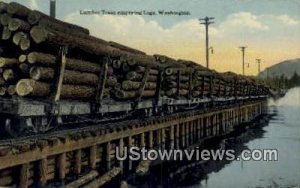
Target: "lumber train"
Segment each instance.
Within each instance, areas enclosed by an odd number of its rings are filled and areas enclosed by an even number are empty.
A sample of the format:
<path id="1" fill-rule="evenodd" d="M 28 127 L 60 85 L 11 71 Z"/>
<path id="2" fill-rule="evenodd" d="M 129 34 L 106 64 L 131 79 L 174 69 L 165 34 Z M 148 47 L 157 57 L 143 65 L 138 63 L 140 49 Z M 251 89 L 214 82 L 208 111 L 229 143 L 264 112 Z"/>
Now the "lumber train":
<path id="1" fill-rule="evenodd" d="M 208 69 L 194 62 L 185 60 L 177 60 L 161 55 L 148 55 L 141 51 L 113 42 L 109 42 L 90 35 L 88 29 L 58 20 L 36 10 L 32 10 L 18 3 L 12 2 L 8 4 L 0 2 L 0 32 L 1 36 L 0 51 L 0 123 L 1 129 L 12 136 L 50 131 L 58 126 L 64 125 L 73 126 L 84 123 L 100 124 L 104 121 L 112 121 L 116 119 L 125 117 L 136 118 L 177 112 L 231 104 L 264 98 L 269 94 L 268 88 L 249 77 L 241 76 L 231 72 L 221 73 Z"/>

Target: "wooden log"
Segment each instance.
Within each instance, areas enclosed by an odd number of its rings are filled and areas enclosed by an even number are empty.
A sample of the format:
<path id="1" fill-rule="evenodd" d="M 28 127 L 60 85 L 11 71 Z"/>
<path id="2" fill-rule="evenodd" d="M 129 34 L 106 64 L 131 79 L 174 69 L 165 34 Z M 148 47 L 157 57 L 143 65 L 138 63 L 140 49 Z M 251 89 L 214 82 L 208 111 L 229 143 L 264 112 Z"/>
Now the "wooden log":
<path id="1" fill-rule="evenodd" d="M 101 68 L 99 64 L 94 63 L 82 60 L 76 59 L 66 58 L 66 68 L 69 69 L 76 70 L 80 71 L 85 72 L 99 73 L 101 70 Z M 56 62 L 56 58 L 54 55 L 43 53 L 36 52 L 32 52 L 28 54 L 27 59 L 28 63 L 33 64 L 39 63 L 47 66 L 55 66 Z M 109 72 L 108 70 L 108 74 L 112 72 L 111 68 Z"/>
<path id="2" fill-rule="evenodd" d="M 169 96 L 176 96 L 177 94 L 177 89 L 176 88 L 172 88 L 171 90 L 170 88 L 167 92 L 166 90 L 166 95 Z M 179 95 L 181 96 L 185 96 L 188 95 L 189 91 L 184 89 L 180 89 L 179 91 Z"/>
<path id="3" fill-rule="evenodd" d="M 116 78 L 112 76 L 109 76 L 106 80 L 105 86 L 108 86 L 112 87 L 116 86 L 116 85 L 118 82 Z"/>
<path id="4" fill-rule="evenodd" d="M 118 167 L 115 167 L 113 168 L 109 171 L 99 178 L 93 181 L 85 186 L 83 187 L 86 188 L 96 188 L 101 187 L 112 180 L 114 178 L 120 174 L 122 170 L 122 169 Z"/>
<path id="5" fill-rule="evenodd" d="M 70 183 L 66 185 L 66 188 L 77 188 L 82 186 L 87 183 L 96 178 L 99 174 L 97 171 L 93 170 L 91 171 L 87 174 Z"/>
<path id="6" fill-rule="evenodd" d="M 185 69 L 181 68 L 177 68 L 171 67 L 173 68 L 166 68 L 165 70 L 165 74 L 168 75 L 174 75 L 178 73 L 179 70 L 180 72 L 181 75 L 186 75 L 191 73 L 192 71 L 192 69 L 188 68 L 183 68 Z"/>
<path id="7" fill-rule="evenodd" d="M 39 26 L 35 26 L 31 29 L 30 34 L 34 42 L 38 44 L 45 43 L 46 43 L 54 47 L 59 47 L 65 45 L 72 49 L 76 48 L 77 49 L 88 54 L 99 55 L 109 55 L 112 57 L 116 57 L 120 56 L 121 52 L 119 49 L 114 48 L 91 40 L 78 37 L 68 34 L 52 30 L 47 29 L 44 27 Z"/>
<path id="8" fill-rule="evenodd" d="M 27 188 L 29 185 L 29 181 L 28 183 L 29 177 L 28 179 L 29 175 L 29 163 L 26 163 L 21 165 L 20 174 L 19 186 L 17 187 L 23 188 Z"/>
<path id="9" fill-rule="evenodd" d="M 27 55 L 21 54 L 23 55 L 20 55 L 18 59 L 20 63 L 25 63 L 27 60 Z"/>
<path id="10" fill-rule="evenodd" d="M 2 72 L 0 75 L 0 86 L 6 85 L 4 84 L 6 83 L 2 76 Z"/>
<path id="11" fill-rule="evenodd" d="M 6 94 L 7 90 L 7 88 L 5 87 L 0 87 L 0 96 L 4 96 Z"/>
<path id="12" fill-rule="evenodd" d="M 46 23 L 47 27 L 48 27 L 61 31 L 66 31 L 66 29 L 76 31 L 74 32 L 82 33 L 88 35 L 90 34 L 88 29 L 84 28 L 80 26 L 68 23 L 62 21 L 51 17 L 39 11 L 35 10 L 30 12 L 27 18 L 27 20 L 31 25 L 35 25 L 40 23 L 41 25 L 45 25 Z"/>
<path id="13" fill-rule="evenodd" d="M 20 4 L 15 2 L 12 2 L 8 4 L 7 8 L 7 12 L 12 15 L 15 15 L 23 17 L 27 17 L 28 15 L 31 11 L 30 9 Z"/>
<path id="14" fill-rule="evenodd" d="M 130 67 L 127 62 L 123 62 L 122 64 L 122 68 L 123 72 L 127 72 L 130 71 Z"/>
<path id="15" fill-rule="evenodd" d="M 111 41 L 109 41 L 109 45 L 113 47 L 118 48 L 125 51 L 136 54 L 146 55 L 146 53 L 136 49 L 134 49 L 130 47 L 124 45 Z"/>
<path id="16" fill-rule="evenodd" d="M 10 85 L 7 89 L 7 93 L 12 96 L 16 94 L 16 92 L 15 87 L 16 89 L 15 85 Z"/>
<path id="17" fill-rule="evenodd" d="M 29 65 L 25 63 L 21 63 L 19 66 L 19 68 L 23 74 L 29 75 L 30 70 L 30 66 Z"/>
<path id="18" fill-rule="evenodd" d="M 141 82 L 128 81 L 127 79 L 127 81 L 123 81 L 122 85 L 122 89 L 127 90 L 136 90 L 140 88 L 141 86 Z M 146 82 L 145 87 L 146 90 L 152 90 L 156 89 L 156 83 L 152 82 Z"/>
<path id="19" fill-rule="evenodd" d="M 135 173 L 139 176 L 143 176 L 147 174 L 149 170 L 149 168 L 151 164 L 151 160 L 142 160 L 137 167 Z"/>
<path id="20" fill-rule="evenodd" d="M 3 26 L 1 38 L 2 40 L 6 40 L 10 39 L 12 34 L 10 30 L 9 30 L 7 26 L 5 26 L 4 28 Z"/>
<path id="21" fill-rule="evenodd" d="M 8 82 L 11 81 L 15 80 L 17 77 L 17 75 L 13 69 L 5 69 L 3 73 L 3 79 Z"/>
<path id="22" fill-rule="evenodd" d="M 141 81 L 143 78 L 143 74 L 138 73 L 134 71 L 131 71 L 126 74 L 126 79 L 132 81 Z M 147 78 L 147 82 L 156 82 L 157 78 L 157 76 L 155 75 L 149 75 Z"/>
<path id="23" fill-rule="evenodd" d="M 145 67 L 141 66 L 137 66 L 135 70 L 137 73 L 144 73 L 146 69 Z M 158 70 L 154 69 L 150 69 L 149 74 L 152 75 L 158 75 L 159 71 L 158 73 Z"/>
<path id="24" fill-rule="evenodd" d="M 112 66 L 114 69 L 118 69 L 121 68 L 122 62 L 119 60 L 114 60 L 113 59 Z"/>
<path id="25" fill-rule="evenodd" d="M 0 17 L 0 22 L 2 26 L 8 26 L 9 23 L 11 19 L 11 16 L 9 14 L 5 13 L 3 14 L 1 14 Z"/>
<path id="26" fill-rule="evenodd" d="M 31 28 L 31 26 L 26 22 L 20 19 L 16 18 L 11 18 L 13 19 L 10 19 L 8 26 L 9 30 L 11 31 L 15 31 L 19 30 L 24 31 L 29 31 Z"/>
<path id="27" fill-rule="evenodd" d="M 25 51 L 29 49 L 31 45 L 30 39 L 27 37 L 22 37 L 20 41 L 19 46 L 21 50 Z"/>
<path id="28" fill-rule="evenodd" d="M 0 13 L 3 13 L 7 11 L 7 3 L 1 1 L 0 4 Z"/>
<path id="29" fill-rule="evenodd" d="M 177 81 L 177 76 L 175 75 L 171 75 L 173 76 L 166 76 L 166 80 L 169 81 Z M 189 77 L 187 76 L 185 76 L 181 75 L 180 77 L 180 81 L 185 81 L 185 82 L 189 81 Z"/>
<path id="30" fill-rule="evenodd" d="M 28 35 L 25 33 L 20 31 L 20 32 L 15 33 L 13 36 L 13 43 L 18 46 L 19 46 L 20 42 L 22 38 L 28 38 Z"/>
<path id="31" fill-rule="evenodd" d="M 19 64 L 19 63 L 18 59 L 12 58 L 6 58 L 0 57 L 0 67 L 3 68 L 11 67 L 15 65 Z"/>
<path id="32" fill-rule="evenodd" d="M 84 73 L 77 71 L 65 70 L 63 81 L 64 84 L 70 84 L 81 85 L 79 84 L 88 85 L 97 85 L 98 83 L 99 78 L 98 77 L 96 74 L 88 73 Z M 54 79 L 55 77 L 55 71 L 53 68 L 43 67 L 34 66 L 30 68 L 30 78 L 34 79 L 35 80 L 46 81 L 50 81 Z"/>
<path id="33" fill-rule="evenodd" d="M 20 79 L 16 85 L 16 91 L 19 96 L 23 96 L 42 97 L 46 97 L 50 95 L 51 93 L 51 85 L 47 83 L 40 82 L 30 79 Z M 95 88 L 86 86 L 72 85 L 62 85 L 61 96 L 64 99 L 88 99 L 95 98 Z"/>
<path id="34" fill-rule="evenodd" d="M 114 96 L 119 99 L 131 99 L 136 98 L 138 93 L 136 92 L 138 91 L 127 91 L 119 90 L 115 90 L 114 92 Z M 144 90 L 142 94 L 142 97 L 153 97 L 155 95 L 156 91 L 154 90 Z"/>

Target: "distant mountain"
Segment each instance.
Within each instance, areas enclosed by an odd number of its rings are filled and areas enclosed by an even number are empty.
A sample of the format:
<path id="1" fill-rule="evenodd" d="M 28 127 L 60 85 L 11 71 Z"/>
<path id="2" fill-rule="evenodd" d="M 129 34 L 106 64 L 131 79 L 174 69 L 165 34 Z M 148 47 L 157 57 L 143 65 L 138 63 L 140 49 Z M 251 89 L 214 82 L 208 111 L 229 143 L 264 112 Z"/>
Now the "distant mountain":
<path id="1" fill-rule="evenodd" d="M 288 60 L 284 61 L 270 67 L 269 67 L 260 73 L 259 76 L 260 78 L 264 78 L 268 77 L 270 78 L 274 77 L 278 77 L 282 75 L 282 73 L 285 77 L 290 78 L 291 78 L 294 73 L 297 72 L 298 75 L 300 75 L 300 58 L 296 58 L 298 59 Z"/>

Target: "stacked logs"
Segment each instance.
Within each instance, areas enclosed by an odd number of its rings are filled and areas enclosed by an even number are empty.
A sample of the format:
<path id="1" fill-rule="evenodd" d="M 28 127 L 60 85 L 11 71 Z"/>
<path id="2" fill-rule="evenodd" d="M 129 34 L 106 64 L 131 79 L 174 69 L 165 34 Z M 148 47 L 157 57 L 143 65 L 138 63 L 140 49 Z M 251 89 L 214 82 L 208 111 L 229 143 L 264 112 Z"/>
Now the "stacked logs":
<path id="1" fill-rule="evenodd" d="M 152 98 L 159 95 L 174 98 L 189 98 L 221 96 L 231 92 L 241 96 L 252 91 L 251 87 L 244 87 L 244 83 L 248 84 L 252 82 L 243 78 L 239 82 L 229 82 L 217 73 L 207 69 L 191 61 L 177 60 L 161 55 L 150 56 L 141 51 L 113 42 L 109 42 L 90 35 L 88 29 L 52 18 L 43 13 L 36 10 L 31 10 L 20 4 L 13 2 L 7 4 L 0 1 L 0 96 L 10 96 L 17 95 L 23 97 L 37 97 L 47 99 L 54 97 L 61 80 L 60 98 L 82 100 L 98 100 L 103 98 L 115 100 L 138 100 L 142 98 Z M 66 57 L 60 57 L 63 47 L 68 47 Z M 64 58 L 65 65 L 61 65 Z"/>
<path id="2" fill-rule="evenodd" d="M 153 63 L 152 57 L 146 56 L 144 52 L 113 42 L 108 42 L 90 35 L 88 30 L 79 26 L 64 22 L 50 17 L 43 13 L 36 10 L 32 10 L 20 4 L 13 2 L 7 4 L 0 1 L 0 96 L 7 96 L 18 95 L 24 97 L 36 97 L 47 98 L 53 95 L 53 91 L 56 83 L 54 81 L 59 75 L 60 60 L 58 56 L 60 47 L 67 46 L 69 51 L 66 58 L 66 62 L 60 96 L 67 99 L 92 99 L 96 97 L 100 81 L 105 79 L 103 94 L 103 98 L 113 98 L 124 99 L 133 98 L 138 96 L 149 97 L 155 94 L 157 76 L 158 74 L 158 64 Z M 104 57 L 111 57 L 109 62 L 103 78 Z M 145 84 L 141 84 L 147 67 L 150 67 L 149 75 Z"/>
<path id="3" fill-rule="evenodd" d="M 116 99 L 134 99 L 154 97 L 156 94 L 157 88 L 159 87 L 157 83 L 158 83 L 159 74 L 160 70 L 159 67 L 138 63 L 136 60 L 127 56 L 123 56 L 119 58 L 112 60 L 112 66 L 115 72 L 118 81 L 118 85 L 115 88 L 113 92 Z"/>

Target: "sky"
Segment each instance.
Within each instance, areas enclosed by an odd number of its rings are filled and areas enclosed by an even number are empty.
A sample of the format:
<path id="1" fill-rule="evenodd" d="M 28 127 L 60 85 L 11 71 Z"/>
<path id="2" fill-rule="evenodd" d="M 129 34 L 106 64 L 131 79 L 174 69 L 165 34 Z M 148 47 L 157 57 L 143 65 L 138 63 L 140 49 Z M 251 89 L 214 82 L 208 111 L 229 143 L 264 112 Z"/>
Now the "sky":
<path id="1" fill-rule="evenodd" d="M 206 66 L 205 57 L 205 26 L 200 24 L 199 19 L 206 16 L 215 18 L 214 23 L 209 26 L 210 45 L 213 49 L 213 54 L 210 54 L 210 68 L 215 69 L 221 72 L 230 71 L 238 73 L 242 73 L 242 53 L 238 46 L 247 46 L 246 50 L 245 61 L 247 65 L 245 71 L 247 75 L 256 75 L 258 71 L 256 60 L 257 58 L 261 59 L 261 70 L 285 60 L 290 59 L 300 58 L 300 0 L 187 0 L 92 0 L 57 0 L 57 18 L 69 22 L 86 27 L 90 30 L 91 34 L 105 40 L 118 42 L 141 50 L 149 54 L 163 54 L 178 59 L 184 59 L 191 60 Z M 18 2 L 31 8 L 49 13 L 49 1 L 45 0 L 18 0 Z M 102 14 L 103 10 L 107 12 L 130 11 L 136 11 L 155 12 L 157 15 L 126 15 L 128 16 Z M 189 15 L 159 15 L 158 11 L 184 11 L 189 12 Z M 85 15 L 79 13 L 88 10 L 99 11 L 99 14 Z M 6 3 L 11 1 L 4 0 Z"/>

